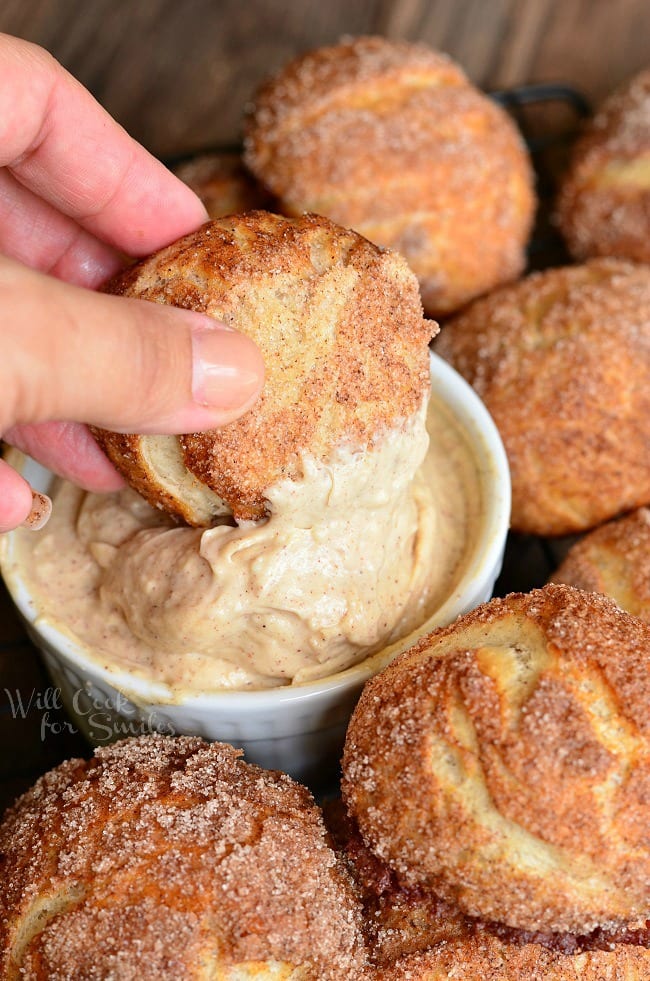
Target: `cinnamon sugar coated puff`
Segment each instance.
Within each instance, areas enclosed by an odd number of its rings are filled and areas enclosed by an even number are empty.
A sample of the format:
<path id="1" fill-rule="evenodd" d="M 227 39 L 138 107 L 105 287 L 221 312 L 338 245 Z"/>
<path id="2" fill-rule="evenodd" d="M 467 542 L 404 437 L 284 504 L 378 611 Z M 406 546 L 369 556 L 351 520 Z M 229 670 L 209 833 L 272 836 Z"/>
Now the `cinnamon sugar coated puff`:
<path id="1" fill-rule="evenodd" d="M 470 921 L 460 910 L 431 893 L 418 888 L 403 888 L 397 880 L 394 872 L 365 845 L 355 824 L 346 813 L 342 801 L 327 801 L 324 807 L 325 821 L 337 848 L 345 861 L 355 884 L 363 909 L 362 922 L 370 963 L 376 971 L 386 970 L 408 955 L 420 952 L 441 943 L 468 937 Z"/>
<path id="2" fill-rule="evenodd" d="M 642 507 L 616 520 L 608 522 L 586 535 L 572 546 L 565 558 L 552 577 L 552 581 L 560 582 L 607 595 L 628 612 L 650 623 L 650 509 Z"/>
<path id="3" fill-rule="evenodd" d="M 285 213 L 317 212 L 356 230 L 378 244 L 402 252 L 419 278 L 425 312 L 433 317 L 449 313 L 495 285 L 515 279 L 522 270 L 535 205 L 530 161 L 517 129 L 505 111 L 471 85 L 461 68 L 447 57 L 425 46 L 377 37 L 361 37 L 307 53 L 293 61 L 259 90 L 247 127 L 244 158 L 250 169 L 280 199 Z"/>
<path id="4" fill-rule="evenodd" d="M 129 739 L 97 751 L 91 761 L 70 760 L 44 776 L 9 810 L 0 829 L 0 965 L 3 979 L 113 978 L 126 981 L 154 978 L 172 981 L 183 979 L 338 981 L 360 977 L 364 962 L 355 897 L 347 874 L 327 842 L 320 813 L 308 791 L 285 775 L 246 764 L 232 747 L 188 737 L 149 736 Z"/>
<path id="5" fill-rule="evenodd" d="M 193 525 L 207 526 L 229 511 L 239 520 L 266 516 L 265 490 L 283 478 L 300 479 L 304 455 L 325 462 L 334 448 L 367 449 L 419 410 L 430 386 L 428 343 L 435 326 L 424 320 L 415 277 L 401 256 L 381 250 L 357 234 L 314 214 L 292 219 L 258 211 L 216 220 L 123 272 L 106 287 L 109 292 L 185 307 L 211 316 L 254 338 L 262 353 L 266 370 L 264 389 L 256 405 L 243 417 L 212 432 L 172 437 L 126 435 L 93 430 L 101 445 L 124 476 L 150 502 Z"/>
<path id="6" fill-rule="evenodd" d="M 606 100 L 593 118 L 586 125 L 574 147 L 567 172 L 562 181 L 556 209 L 556 220 L 574 258 L 581 260 L 591 256 L 617 256 L 650 263 L 650 69 L 636 75 Z"/>
<path id="7" fill-rule="evenodd" d="M 365 846 L 357 830 L 338 802 L 325 806 L 325 819 L 356 883 L 364 910 L 363 923 L 370 962 L 369 977 L 391 981 L 445 981 L 449 978 L 464 978 L 485 981 L 615 981 L 644 981 L 650 973 L 650 929 L 612 933 L 598 931 L 590 936 L 519 931 L 495 922 L 485 922 L 465 916 L 459 909 L 421 887 L 411 888 L 401 886 L 394 872 Z"/>
<path id="8" fill-rule="evenodd" d="M 646 981 L 650 973 L 650 951 L 644 947 L 620 944 L 607 951 L 589 951 L 569 955 L 546 949 L 538 944 L 530 943 L 519 945 L 502 941 L 490 934 L 480 934 L 469 939 L 444 942 L 426 951 L 406 956 L 390 967 L 382 967 L 376 976 L 384 981 L 447 981 L 451 979 L 479 979 L 483 981 L 590 981 Z"/>
<path id="9" fill-rule="evenodd" d="M 629 509 L 650 504 L 650 268 L 614 259 L 597 259 L 580 266 L 552 269 L 531 275 L 476 302 L 446 325 L 433 348 L 471 383 L 491 413 L 505 445 L 512 477 L 512 529 L 545 537 L 585 531 Z"/>
<path id="10" fill-rule="evenodd" d="M 273 203 L 271 197 L 245 168 L 241 156 L 238 152 L 219 151 L 201 154 L 185 161 L 174 168 L 174 173 L 196 193 L 203 203 L 211 219 L 236 213 L 257 209 L 270 209 Z"/>
<path id="11" fill-rule="evenodd" d="M 607 598 L 562 585 L 492 600 L 421 641 L 366 685 L 349 727 L 343 761 L 343 797 L 367 847 L 393 871 L 402 887 L 431 891 L 466 915 L 527 932 L 584 935 L 603 930 L 612 938 L 629 931 L 644 931 L 650 914 L 650 626 L 622 611 Z"/>

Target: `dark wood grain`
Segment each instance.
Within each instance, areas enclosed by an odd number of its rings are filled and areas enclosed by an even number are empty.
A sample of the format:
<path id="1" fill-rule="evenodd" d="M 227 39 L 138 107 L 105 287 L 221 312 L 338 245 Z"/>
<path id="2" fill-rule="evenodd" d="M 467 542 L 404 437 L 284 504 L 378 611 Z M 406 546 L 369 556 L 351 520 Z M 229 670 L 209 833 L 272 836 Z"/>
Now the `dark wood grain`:
<path id="1" fill-rule="evenodd" d="M 456 57 L 479 85 L 495 89 L 528 81 L 565 80 L 596 101 L 633 72 L 650 63 L 650 33 L 647 29 L 648 0 L 455 0 L 368 0 L 362 3 L 339 0 L 284 3 L 271 0 L 133 0 L 5 0 L 0 6 L 0 30 L 35 41 L 50 50 L 134 136 L 159 155 L 171 156 L 209 145 L 234 143 L 239 139 L 243 109 L 261 80 L 300 51 L 336 41 L 341 35 L 375 32 L 394 37 L 422 40 Z"/>

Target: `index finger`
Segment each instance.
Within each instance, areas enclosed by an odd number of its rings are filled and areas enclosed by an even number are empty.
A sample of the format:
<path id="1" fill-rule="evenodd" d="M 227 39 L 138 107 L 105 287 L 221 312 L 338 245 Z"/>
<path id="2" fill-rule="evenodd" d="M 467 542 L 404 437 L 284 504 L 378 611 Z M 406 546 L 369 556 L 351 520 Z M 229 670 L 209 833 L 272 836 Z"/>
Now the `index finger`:
<path id="1" fill-rule="evenodd" d="M 204 207 L 194 193 L 138 143 L 98 104 L 91 94 L 43 49 L 27 42 L 0 33 L 0 166 L 7 166 L 19 181 L 105 242 L 132 256 L 146 255 L 199 226 L 207 217 Z"/>

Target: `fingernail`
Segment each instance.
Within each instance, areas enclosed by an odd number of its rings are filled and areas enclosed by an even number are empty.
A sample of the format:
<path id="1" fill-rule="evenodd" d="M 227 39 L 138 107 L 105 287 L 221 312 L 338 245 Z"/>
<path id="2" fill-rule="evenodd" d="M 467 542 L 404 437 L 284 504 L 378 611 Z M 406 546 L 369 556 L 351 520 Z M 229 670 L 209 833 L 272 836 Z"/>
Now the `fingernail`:
<path id="1" fill-rule="evenodd" d="M 259 392 L 263 381 L 264 369 L 260 351 L 252 340 L 239 332 L 217 326 L 195 329 L 192 333 L 192 349 L 193 363 L 192 394 L 195 402 L 206 407 L 230 410 L 248 405 Z"/>
<path id="2" fill-rule="evenodd" d="M 51 515 L 52 511 L 52 500 L 46 495 L 36 491 L 32 491 L 32 507 L 29 514 L 26 519 L 22 522 L 22 526 L 31 530 L 36 531 L 44 527 Z"/>

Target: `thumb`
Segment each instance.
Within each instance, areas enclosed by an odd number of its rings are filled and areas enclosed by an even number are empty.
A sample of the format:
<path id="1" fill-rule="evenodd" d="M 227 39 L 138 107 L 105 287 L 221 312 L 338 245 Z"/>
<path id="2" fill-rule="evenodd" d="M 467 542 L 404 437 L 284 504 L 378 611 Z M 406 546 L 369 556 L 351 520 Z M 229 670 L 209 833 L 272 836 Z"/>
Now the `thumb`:
<path id="1" fill-rule="evenodd" d="M 179 433 L 215 428 L 235 419 L 253 405 L 263 385 L 264 368 L 258 347 L 249 338 L 204 315 L 150 302 L 96 293 L 61 282 L 6 258 L 0 259 L 0 307 L 3 313 L 3 353 L 0 362 L 0 382 L 3 394 L 0 409 L 0 434 L 16 424 L 61 420 L 81 421 L 122 432 Z"/>

